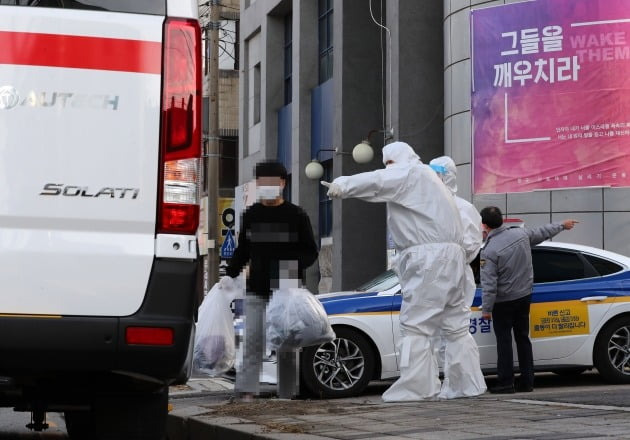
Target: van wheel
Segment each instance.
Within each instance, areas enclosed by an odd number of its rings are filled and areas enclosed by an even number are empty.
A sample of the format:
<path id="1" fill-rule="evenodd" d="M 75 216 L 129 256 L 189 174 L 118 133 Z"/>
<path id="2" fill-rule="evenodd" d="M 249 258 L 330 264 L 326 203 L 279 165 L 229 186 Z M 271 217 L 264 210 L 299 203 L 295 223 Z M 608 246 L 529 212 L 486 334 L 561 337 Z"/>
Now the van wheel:
<path id="1" fill-rule="evenodd" d="M 67 411 L 65 415 L 68 434 L 71 439 L 118 440 L 123 439 L 146 440 L 162 440 L 166 438 L 166 423 L 168 411 L 168 388 L 164 387 L 154 392 L 136 393 L 122 393 L 114 395 L 100 396 L 96 397 L 91 411 Z"/>
<path id="2" fill-rule="evenodd" d="M 64 414 L 66 429 L 70 439 L 86 439 L 93 438 L 94 426 L 94 420 L 90 411 L 65 411 Z"/>
<path id="3" fill-rule="evenodd" d="M 593 356 L 595 366 L 605 381 L 612 383 L 630 383 L 630 316 L 621 316 L 608 322 L 598 335 L 595 343 Z"/>

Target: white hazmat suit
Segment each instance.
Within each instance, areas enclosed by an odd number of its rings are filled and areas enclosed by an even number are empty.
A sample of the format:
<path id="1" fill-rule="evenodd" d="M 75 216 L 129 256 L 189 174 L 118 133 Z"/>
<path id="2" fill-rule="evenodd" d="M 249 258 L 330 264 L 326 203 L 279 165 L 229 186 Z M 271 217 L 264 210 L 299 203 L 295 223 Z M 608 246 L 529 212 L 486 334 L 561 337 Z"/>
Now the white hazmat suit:
<path id="1" fill-rule="evenodd" d="M 468 265 L 466 266 L 467 287 L 466 305 L 470 306 L 473 302 L 476 286 L 472 270 L 469 265 L 476 257 L 480 251 L 483 239 L 481 227 L 481 216 L 475 207 L 469 202 L 457 196 L 456 166 L 453 160 L 447 156 L 442 156 L 432 160 L 429 165 L 437 165 L 444 168 L 444 173 L 438 173 L 444 183 L 454 197 L 456 205 L 460 214 L 463 228 L 463 246 L 466 253 L 466 257 Z"/>
<path id="2" fill-rule="evenodd" d="M 480 251 L 482 242 L 481 217 L 477 210 L 472 204 L 456 195 L 457 189 L 456 175 L 457 171 L 454 161 L 449 156 L 441 156 L 431 161 L 430 165 L 441 166 L 445 171 L 437 173 L 453 196 L 460 215 L 463 228 L 463 245 L 466 255 L 465 278 L 465 290 L 462 314 L 462 325 L 469 326 L 471 313 L 471 306 L 475 295 L 476 285 L 473 272 L 470 265 Z M 445 369 L 452 365 L 462 363 L 469 364 L 469 368 L 461 368 L 461 372 L 469 376 L 467 380 L 472 384 L 470 389 L 477 387 L 480 394 L 486 391 L 486 386 L 480 366 L 478 350 L 475 343 L 474 351 L 472 347 L 467 353 L 460 353 L 458 344 L 451 344 L 443 337 L 441 343 L 445 345 L 444 360 Z M 460 397 L 459 390 L 450 383 L 450 377 L 445 374 L 445 378 L 440 397 L 445 398 Z M 467 331 L 468 335 L 461 338 L 468 338 L 474 342 L 472 337 Z M 464 378 L 457 381 L 464 382 Z"/>
<path id="3" fill-rule="evenodd" d="M 475 368 L 479 368 L 478 358 L 461 363 L 469 353 L 478 353 L 476 345 L 470 336 L 468 323 L 463 324 L 465 274 L 466 258 L 462 245 L 462 226 L 453 198 L 432 169 L 423 164 L 410 146 L 402 142 L 395 142 L 383 147 L 383 158 L 386 168 L 352 176 L 341 176 L 329 184 L 329 197 L 357 198 L 372 202 L 387 202 L 388 224 L 398 255 L 395 269 L 400 279 L 402 294 L 400 317 L 400 377 L 383 395 L 383 401 L 410 401 L 437 398 L 441 390 L 437 358 L 434 352 L 434 341 L 441 334 L 461 352 L 461 357 L 447 356 L 448 361 L 458 361 L 444 368 L 449 389 L 448 397 L 471 396 L 481 394 L 485 389 L 470 381 L 469 362 L 475 362 Z"/>

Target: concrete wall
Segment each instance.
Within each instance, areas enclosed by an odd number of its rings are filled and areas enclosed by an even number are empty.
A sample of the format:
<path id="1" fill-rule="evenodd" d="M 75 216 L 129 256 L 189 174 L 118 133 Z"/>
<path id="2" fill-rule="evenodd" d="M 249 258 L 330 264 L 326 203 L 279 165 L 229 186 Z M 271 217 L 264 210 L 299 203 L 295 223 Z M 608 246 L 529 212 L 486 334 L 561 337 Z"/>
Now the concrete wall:
<path id="1" fill-rule="evenodd" d="M 379 67 L 381 54 L 381 33 L 370 17 L 368 0 L 334 0 L 334 74 L 335 117 L 333 135 L 334 146 L 348 152 L 372 130 L 382 128 L 382 94 L 383 77 Z M 357 200 L 333 200 L 333 290 L 351 289 L 386 269 L 385 204 L 371 204 Z M 350 175 L 382 167 L 382 157 L 380 153 L 382 141 L 373 138 L 373 146 L 377 153 L 371 164 L 357 165 L 349 155 L 338 155 L 333 158 L 333 176 Z M 373 11 L 376 5 L 373 1 Z"/>
<path id="2" fill-rule="evenodd" d="M 221 70 L 219 73 L 219 127 L 224 133 L 227 130 L 233 131 L 234 135 L 238 135 L 239 121 L 239 76 L 238 71 L 232 70 Z"/>
<path id="3" fill-rule="evenodd" d="M 318 31 L 317 14 L 317 2 L 293 0 L 293 29 L 292 106 L 292 168 L 293 202 L 301 206 L 309 216 L 317 240 L 319 228 L 319 182 L 305 178 L 304 169 L 311 159 L 311 90 L 318 85 L 318 40 L 316 36 Z M 319 291 L 320 268 L 314 265 L 307 272 L 307 286 L 313 291 Z M 320 259 L 324 258 L 324 266 L 330 260 L 325 258 L 328 252 L 324 252 Z"/>
<path id="4" fill-rule="evenodd" d="M 589 188 L 583 189 L 546 191 L 512 194 L 492 194 L 475 196 L 473 202 L 479 209 L 492 204 L 500 207 L 507 215 L 525 220 L 527 225 L 535 226 L 568 218 L 578 219 L 581 223 L 573 230 L 560 233 L 554 240 L 571 242 L 599 247 L 630 256 L 630 204 L 626 203 L 630 195 L 630 188 Z M 471 76 L 469 15 L 471 9 L 513 3 L 517 0 L 480 1 L 476 0 L 444 0 L 444 68 L 445 98 L 444 127 L 445 152 L 453 157 L 458 167 L 458 184 L 463 197 L 470 199 L 471 176 L 470 172 L 471 154 L 470 80 Z"/>
<path id="5" fill-rule="evenodd" d="M 391 86 L 391 111 L 395 139 L 406 142 L 414 148 L 424 162 L 428 163 L 433 158 L 443 154 L 444 146 L 443 114 L 444 110 L 444 76 L 442 66 L 443 53 L 442 10 L 442 0 L 395 0 L 387 2 L 387 23 L 392 35 L 391 61 L 392 59 Z"/>

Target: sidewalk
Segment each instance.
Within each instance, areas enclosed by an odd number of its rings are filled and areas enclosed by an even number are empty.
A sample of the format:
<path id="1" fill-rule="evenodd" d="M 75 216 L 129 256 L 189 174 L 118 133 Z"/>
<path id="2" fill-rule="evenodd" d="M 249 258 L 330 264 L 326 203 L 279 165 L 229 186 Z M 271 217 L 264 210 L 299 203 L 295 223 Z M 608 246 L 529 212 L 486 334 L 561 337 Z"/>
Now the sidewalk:
<path id="1" fill-rule="evenodd" d="M 557 393 L 547 390 L 498 396 L 487 394 L 476 398 L 393 404 L 384 404 L 378 396 L 332 400 L 283 400 L 272 398 L 262 398 L 252 403 L 228 402 L 204 404 L 179 409 L 175 406 L 169 417 L 169 440 L 225 439 L 234 440 L 246 439 L 307 440 L 340 439 L 348 440 L 363 439 L 454 439 L 512 440 L 517 439 L 630 439 L 630 405 L 630 390 L 630 386 L 619 386 L 619 395 L 611 400 L 623 406 L 558 402 Z M 224 386 L 224 382 L 209 379 L 199 386 L 208 388 Z"/>

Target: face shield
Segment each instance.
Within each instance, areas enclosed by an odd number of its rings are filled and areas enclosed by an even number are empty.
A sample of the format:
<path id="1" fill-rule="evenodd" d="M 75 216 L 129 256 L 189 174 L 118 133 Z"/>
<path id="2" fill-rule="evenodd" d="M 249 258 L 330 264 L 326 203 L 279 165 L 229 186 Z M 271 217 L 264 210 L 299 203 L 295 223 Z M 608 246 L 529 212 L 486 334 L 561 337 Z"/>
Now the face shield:
<path id="1" fill-rule="evenodd" d="M 432 160 L 429 164 L 432 168 L 437 166 L 441 171 L 436 171 L 444 183 L 454 196 L 457 192 L 457 185 L 456 176 L 457 170 L 454 161 L 450 157 L 446 156 L 442 156 Z"/>

